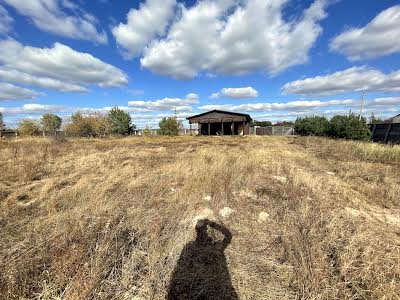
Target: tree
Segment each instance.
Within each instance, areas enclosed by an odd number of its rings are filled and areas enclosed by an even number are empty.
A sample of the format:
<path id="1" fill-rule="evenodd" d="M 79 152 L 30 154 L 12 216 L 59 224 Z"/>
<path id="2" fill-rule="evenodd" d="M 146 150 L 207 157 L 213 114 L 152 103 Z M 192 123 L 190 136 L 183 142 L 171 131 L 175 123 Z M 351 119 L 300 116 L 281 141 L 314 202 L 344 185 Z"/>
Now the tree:
<path id="1" fill-rule="evenodd" d="M 361 117 L 352 114 L 348 116 L 342 116 L 338 115 L 333 117 L 330 122 L 330 130 L 329 132 L 330 136 L 335 137 L 348 139 L 359 140 L 368 140 L 371 136 L 371 132 L 368 124 L 367 123 L 365 118 Z"/>
<path id="2" fill-rule="evenodd" d="M 111 109 L 107 115 L 108 121 L 109 119 L 111 133 L 116 134 L 124 135 L 128 135 L 135 126 L 131 124 L 131 118 L 130 114 L 124 111 L 117 107 L 115 107 Z"/>
<path id="3" fill-rule="evenodd" d="M 54 114 L 44 114 L 41 119 L 41 123 L 43 131 L 46 132 L 53 134 L 55 134 L 60 128 L 62 123 L 62 119 L 58 116 Z"/>
<path id="4" fill-rule="evenodd" d="M 78 112 L 71 115 L 71 123 L 69 123 L 66 127 L 66 131 L 68 135 L 84 137 L 93 137 L 96 135 L 91 116 L 84 115 L 80 112 Z"/>
<path id="5" fill-rule="evenodd" d="M 290 121 L 279 121 L 275 123 L 275 126 L 293 126 L 294 124 L 294 122 Z"/>
<path id="6" fill-rule="evenodd" d="M 0 131 L 6 130 L 5 129 L 6 127 L 4 122 L 2 113 L 0 111 Z"/>
<path id="7" fill-rule="evenodd" d="M 258 126 L 263 127 L 272 126 L 272 122 L 270 121 L 259 121 L 253 120 L 250 124 L 250 126 Z"/>
<path id="8" fill-rule="evenodd" d="M 159 129 L 159 134 L 163 135 L 167 135 L 174 136 L 179 135 L 180 130 L 182 126 L 181 122 L 179 121 L 174 117 L 170 117 L 166 118 L 164 117 L 159 123 L 160 131 Z"/>
<path id="9" fill-rule="evenodd" d="M 329 133 L 330 125 L 329 120 L 324 117 L 315 116 L 311 117 L 297 118 L 295 122 L 295 132 L 300 135 L 307 135 L 324 136 L 328 134 Z"/>
<path id="10" fill-rule="evenodd" d="M 37 121 L 28 119 L 24 119 L 19 122 L 19 123 L 17 131 L 22 136 L 31 136 L 38 135 L 40 132 L 40 127 Z"/>

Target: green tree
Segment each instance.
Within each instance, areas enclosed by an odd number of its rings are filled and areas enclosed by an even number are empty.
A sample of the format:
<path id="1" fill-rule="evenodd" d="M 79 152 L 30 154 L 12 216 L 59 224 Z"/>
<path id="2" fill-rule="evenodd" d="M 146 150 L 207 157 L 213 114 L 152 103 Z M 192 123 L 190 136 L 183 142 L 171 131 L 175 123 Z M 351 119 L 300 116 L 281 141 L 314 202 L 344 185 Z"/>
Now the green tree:
<path id="1" fill-rule="evenodd" d="M 6 130 L 5 129 L 6 127 L 4 122 L 2 113 L 0 111 L 0 131 Z"/>
<path id="2" fill-rule="evenodd" d="M 258 126 L 263 127 L 272 126 L 272 122 L 270 121 L 259 121 L 253 120 L 250 124 L 250 126 Z"/>
<path id="3" fill-rule="evenodd" d="M 34 120 L 26 119 L 24 119 L 19 122 L 18 128 L 17 130 L 19 135 L 24 136 L 31 136 L 38 135 L 40 132 L 40 127 L 38 122 Z"/>
<path id="4" fill-rule="evenodd" d="M 115 107 L 111 109 L 107 115 L 108 121 L 109 119 L 111 133 L 115 134 L 126 135 L 130 134 L 131 130 L 135 128 L 135 126 L 131 124 L 132 120 L 130 114 L 124 111 L 117 107 Z"/>
<path id="5" fill-rule="evenodd" d="M 328 135 L 330 127 L 330 125 L 329 120 L 324 117 L 315 116 L 311 117 L 297 118 L 295 122 L 295 132 L 300 135 L 306 135 L 323 136 Z"/>
<path id="6" fill-rule="evenodd" d="M 60 129 L 62 123 L 62 119 L 58 116 L 54 114 L 44 114 L 41 119 L 41 123 L 43 131 L 47 133 L 54 134 Z"/>
<path id="7" fill-rule="evenodd" d="M 367 123 L 365 118 L 361 117 L 352 114 L 348 116 L 342 116 L 338 115 L 333 117 L 330 122 L 330 135 L 333 137 L 349 139 L 358 140 L 368 140 L 371 136 L 371 132 L 368 124 Z"/>
<path id="8" fill-rule="evenodd" d="M 290 121 L 279 121 L 275 123 L 275 126 L 293 126 L 294 124 L 294 122 Z"/>
<path id="9" fill-rule="evenodd" d="M 159 134 L 162 135 L 166 135 L 175 136 L 179 135 L 182 125 L 180 121 L 179 121 L 174 117 L 169 117 L 165 118 L 165 116 L 159 123 L 160 131 L 159 129 Z"/>

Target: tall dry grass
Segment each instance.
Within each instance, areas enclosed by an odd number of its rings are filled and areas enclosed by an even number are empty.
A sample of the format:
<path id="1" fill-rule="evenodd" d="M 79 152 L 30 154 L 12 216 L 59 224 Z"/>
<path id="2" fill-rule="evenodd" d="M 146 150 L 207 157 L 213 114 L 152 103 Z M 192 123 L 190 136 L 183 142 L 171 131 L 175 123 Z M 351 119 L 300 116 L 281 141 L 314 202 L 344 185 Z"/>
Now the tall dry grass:
<path id="1" fill-rule="evenodd" d="M 232 234 L 232 241 L 225 252 L 232 283 L 240 299 L 397 299 L 400 294 L 400 172 L 396 150 L 373 145 L 322 139 L 268 137 L 225 137 L 221 138 L 181 137 L 173 138 L 138 138 L 95 140 L 79 139 L 60 142 L 43 139 L 0 141 L 0 294 L 2 299 L 165 299 L 173 273 L 184 245 L 195 239 L 194 220 L 208 218 L 229 228 Z M 220 210 L 227 207 L 232 209 L 231 215 L 220 214 Z M 222 299 L 211 292 L 207 291 L 210 299 Z"/>

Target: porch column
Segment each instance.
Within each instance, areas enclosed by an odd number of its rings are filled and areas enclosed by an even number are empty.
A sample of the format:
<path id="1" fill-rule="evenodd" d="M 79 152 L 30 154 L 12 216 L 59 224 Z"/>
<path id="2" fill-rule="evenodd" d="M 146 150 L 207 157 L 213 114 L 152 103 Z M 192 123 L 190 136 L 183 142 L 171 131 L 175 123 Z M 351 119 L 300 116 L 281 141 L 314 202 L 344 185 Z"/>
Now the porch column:
<path id="1" fill-rule="evenodd" d="M 243 137 L 245 134 L 245 121 L 243 121 Z"/>
<path id="2" fill-rule="evenodd" d="M 234 133 L 234 123 L 232 120 L 231 125 L 231 135 L 235 134 Z"/>
<path id="3" fill-rule="evenodd" d="M 221 134 L 223 137 L 224 133 L 224 123 L 222 119 L 221 124 Z"/>
<path id="4" fill-rule="evenodd" d="M 190 136 L 192 136 L 192 124 L 190 122 L 190 130 L 189 128 L 190 132 Z"/>
<path id="5" fill-rule="evenodd" d="M 208 118 L 208 135 L 210 135 L 210 123 Z"/>

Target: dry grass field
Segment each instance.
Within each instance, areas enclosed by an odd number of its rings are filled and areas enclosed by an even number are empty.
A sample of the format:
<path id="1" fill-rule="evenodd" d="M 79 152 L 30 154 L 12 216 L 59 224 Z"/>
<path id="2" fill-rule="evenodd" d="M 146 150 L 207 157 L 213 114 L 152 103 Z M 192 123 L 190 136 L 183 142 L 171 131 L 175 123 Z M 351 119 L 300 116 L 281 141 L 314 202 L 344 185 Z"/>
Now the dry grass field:
<path id="1" fill-rule="evenodd" d="M 0 299 L 225 299 L 400 299 L 400 147 L 316 138 L 250 137 L 147 137 L 103 140 L 85 139 L 54 141 L 40 138 L 0 141 Z"/>

